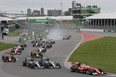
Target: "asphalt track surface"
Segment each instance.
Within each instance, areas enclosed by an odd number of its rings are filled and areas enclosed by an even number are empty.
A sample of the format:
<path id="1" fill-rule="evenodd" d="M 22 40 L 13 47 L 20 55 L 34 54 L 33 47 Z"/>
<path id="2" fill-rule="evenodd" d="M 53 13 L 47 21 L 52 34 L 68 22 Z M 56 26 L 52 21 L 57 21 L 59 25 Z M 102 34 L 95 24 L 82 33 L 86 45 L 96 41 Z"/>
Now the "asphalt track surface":
<path id="1" fill-rule="evenodd" d="M 25 57 L 29 56 L 31 51 L 33 51 L 33 49 L 34 49 L 30 43 L 31 42 L 27 42 L 27 46 L 28 45 L 26 49 L 25 47 L 24 53 L 23 51 L 22 55 L 20 55 L 16 56 L 18 60 L 16 63 L 3 63 L 1 59 L 0 62 L 0 77 L 94 77 L 94 76 L 83 74 L 77 73 L 73 73 L 68 70 L 70 69 L 67 69 L 64 65 L 64 63 L 66 59 L 71 52 L 77 45 L 81 40 L 82 38 L 81 34 L 78 32 L 73 32 L 65 31 L 63 32 L 65 36 L 65 34 L 71 34 L 72 36 L 70 40 L 61 40 L 63 39 L 56 40 L 56 44 L 54 44 L 52 48 L 47 50 L 48 51 L 44 54 L 46 55 L 51 59 L 56 62 L 59 62 L 61 64 L 62 68 L 60 69 L 32 69 L 22 66 L 22 61 L 23 61 Z M 113 76 L 106 75 L 104 76 L 98 76 L 101 77 L 111 77 Z M 0 52 L 0 56 L 1 55 L 5 52 Z M 106 33 L 107 34 L 103 34 L 102 32 L 103 35 L 110 35 Z M 97 33 L 97 34 L 101 34 L 102 33 Z"/>

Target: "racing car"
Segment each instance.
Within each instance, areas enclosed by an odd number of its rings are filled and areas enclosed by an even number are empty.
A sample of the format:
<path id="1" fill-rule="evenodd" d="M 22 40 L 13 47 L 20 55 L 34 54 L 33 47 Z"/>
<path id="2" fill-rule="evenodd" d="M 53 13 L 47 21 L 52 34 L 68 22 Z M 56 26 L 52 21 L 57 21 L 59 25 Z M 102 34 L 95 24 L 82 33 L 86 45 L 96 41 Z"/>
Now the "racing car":
<path id="1" fill-rule="evenodd" d="M 28 57 L 26 58 L 25 59 L 22 63 L 23 66 L 29 66 L 29 63 L 34 60 L 32 59 L 34 58 Z"/>
<path id="2" fill-rule="evenodd" d="M 98 69 L 94 67 L 91 67 L 85 64 L 81 64 L 80 62 L 76 62 L 78 63 L 74 63 L 71 67 L 70 70 L 71 72 L 75 72 L 84 73 L 90 75 L 102 75 L 106 74 L 102 69 Z"/>
<path id="3" fill-rule="evenodd" d="M 43 54 L 38 50 L 33 50 L 35 51 L 31 52 L 30 56 L 33 58 L 39 58 L 43 57 Z"/>
<path id="4" fill-rule="evenodd" d="M 35 42 L 37 43 L 33 43 L 33 47 L 38 47 L 39 45 L 39 47 L 43 44 L 39 42 Z"/>
<path id="5" fill-rule="evenodd" d="M 26 59 L 22 62 L 23 66 L 25 66 L 33 69 L 38 68 L 44 68 L 44 66 L 41 66 L 38 61 L 36 61 L 32 58 L 30 57 L 29 57 L 25 58 Z"/>
<path id="6" fill-rule="evenodd" d="M 20 51 L 24 50 L 25 46 L 26 48 L 26 44 L 18 44 L 16 47 L 16 48 L 22 50 Z"/>
<path id="7" fill-rule="evenodd" d="M 44 53 L 48 50 L 46 48 L 40 47 L 38 48 L 41 53 Z"/>
<path id="8" fill-rule="evenodd" d="M 46 43 L 51 44 L 55 44 L 55 41 L 52 39 L 50 39 L 46 41 Z"/>
<path id="9" fill-rule="evenodd" d="M 42 48 L 46 48 L 47 49 L 52 48 L 52 44 L 46 43 L 42 43 Z"/>
<path id="10" fill-rule="evenodd" d="M 50 68 L 48 69 L 53 68 L 60 69 L 61 67 L 59 63 L 51 62 L 49 61 L 48 63 L 48 60 L 46 58 L 41 60 L 42 61 L 37 61 L 32 58 L 24 58 L 26 59 L 22 62 L 23 64 L 23 66 L 29 67 L 33 69 L 40 68 L 45 68 L 43 69 L 48 68 Z M 46 62 L 46 60 L 47 60 L 47 61 Z"/>
<path id="11" fill-rule="evenodd" d="M 17 47 L 16 47 L 12 48 L 12 49 L 10 53 L 14 55 L 21 55 L 22 51 L 22 49 Z"/>
<path id="12" fill-rule="evenodd" d="M 37 39 L 33 40 L 32 39 L 31 44 L 38 42 L 37 41 Z"/>
<path id="13" fill-rule="evenodd" d="M 64 36 L 63 39 L 63 40 L 67 40 L 71 38 L 71 35 L 68 34 Z"/>
<path id="14" fill-rule="evenodd" d="M 51 39 L 49 40 L 51 44 L 55 44 L 55 41 Z"/>
<path id="15" fill-rule="evenodd" d="M 55 62 L 51 60 L 47 57 L 43 57 L 41 61 L 39 61 L 39 63 L 42 67 L 43 65 L 45 69 L 46 68 L 51 69 L 49 68 L 60 69 L 61 67 L 61 65 L 60 64 Z"/>
<path id="16" fill-rule="evenodd" d="M 40 39 L 35 39 L 31 41 L 31 44 L 39 42 L 43 41 L 42 40 L 42 38 L 38 38 Z"/>
<path id="17" fill-rule="evenodd" d="M 24 48 L 28 46 L 25 44 L 19 44 L 21 45 L 19 46 Z"/>
<path id="18" fill-rule="evenodd" d="M 8 52 L 5 52 L 5 56 L 4 54 L 2 57 L 3 62 L 16 62 L 16 57 L 15 59 L 14 55 L 12 55 Z"/>

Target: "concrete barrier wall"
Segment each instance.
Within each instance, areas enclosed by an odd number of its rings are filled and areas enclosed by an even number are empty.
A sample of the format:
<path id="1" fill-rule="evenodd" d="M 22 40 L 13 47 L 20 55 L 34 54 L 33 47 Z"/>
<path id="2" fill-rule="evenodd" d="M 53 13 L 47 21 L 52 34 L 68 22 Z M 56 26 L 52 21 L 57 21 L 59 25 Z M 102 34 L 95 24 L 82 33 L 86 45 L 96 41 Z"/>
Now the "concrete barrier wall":
<path id="1" fill-rule="evenodd" d="M 84 31 L 95 32 L 104 32 L 104 29 L 88 29 L 80 28 L 80 31 Z"/>
<path id="2" fill-rule="evenodd" d="M 112 33 L 116 32 L 116 29 L 104 29 L 104 32 L 112 32 Z"/>
<path id="3" fill-rule="evenodd" d="M 116 29 L 89 29 L 85 28 L 87 29 L 83 28 L 80 28 L 80 31 L 84 31 L 95 32 L 110 32 L 115 33 L 116 31 Z"/>

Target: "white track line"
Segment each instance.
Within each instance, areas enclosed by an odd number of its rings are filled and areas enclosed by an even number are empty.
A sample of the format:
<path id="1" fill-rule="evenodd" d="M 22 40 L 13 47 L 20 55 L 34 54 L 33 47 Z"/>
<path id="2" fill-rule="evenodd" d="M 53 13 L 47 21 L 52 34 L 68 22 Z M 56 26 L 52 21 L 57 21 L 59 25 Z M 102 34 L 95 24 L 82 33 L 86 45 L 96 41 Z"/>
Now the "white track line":
<path id="1" fill-rule="evenodd" d="M 67 66 L 67 62 L 69 58 L 73 53 L 79 46 L 83 40 L 83 35 L 81 34 L 82 39 L 81 40 L 73 50 L 66 59 L 64 63 L 64 64 L 67 69 L 71 69 Z"/>

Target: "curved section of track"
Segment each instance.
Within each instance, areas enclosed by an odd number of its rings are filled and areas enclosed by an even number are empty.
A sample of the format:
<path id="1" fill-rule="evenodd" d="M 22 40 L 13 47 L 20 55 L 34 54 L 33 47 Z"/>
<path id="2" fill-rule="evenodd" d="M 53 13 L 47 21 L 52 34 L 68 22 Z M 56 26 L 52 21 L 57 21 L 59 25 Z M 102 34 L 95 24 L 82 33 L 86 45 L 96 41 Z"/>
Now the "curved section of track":
<path id="1" fill-rule="evenodd" d="M 24 57 L 29 56 L 30 52 L 34 50 L 32 49 L 34 49 L 30 43 L 31 42 L 26 43 L 28 44 L 28 46 L 25 50 L 22 55 L 16 56 L 18 59 L 19 60 L 15 63 L 3 63 L 1 60 L 0 71 L 0 75 L 4 73 L 6 74 L 1 77 L 92 77 L 94 76 L 86 75 L 87 74 L 74 73 L 70 72 L 64 65 L 65 60 L 69 55 L 74 48 L 75 48 L 82 38 L 80 33 L 72 32 L 66 32 L 67 35 L 67 33 L 72 35 L 72 36 L 70 40 L 58 40 L 57 39 L 56 44 L 53 45 L 53 48 L 49 49 L 48 49 L 47 53 L 44 54 L 46 55 L 51 59 L 54 61 L 59 62 L 61 64 L 62 68 L 60 69 L 32 69 L 25 67 L 22 66 L 22 62 L 24 59 Z M 109 77 L 111 76 L 107 76 L 105 77 Z M 1 54 L 3 54 L 2 52 Z"/>

